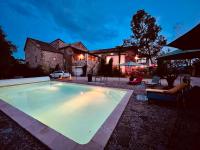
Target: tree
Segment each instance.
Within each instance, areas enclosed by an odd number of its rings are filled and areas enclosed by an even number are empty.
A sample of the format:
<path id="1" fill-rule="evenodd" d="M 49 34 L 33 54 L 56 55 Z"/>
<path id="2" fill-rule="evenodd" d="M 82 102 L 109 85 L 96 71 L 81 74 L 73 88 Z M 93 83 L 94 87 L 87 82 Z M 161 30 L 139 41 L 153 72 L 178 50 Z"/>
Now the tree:
<path id="1" fill-rule="evenodd" d="M 106 68 L 106 62 L 104 58 L 101 58 L 100 63 L 99 69 L 98 70 L 98 74 L 101 75 L 105 75 L 106 71 L 107 71 Z"/>
<path id="2" fill-rule="evenodd" d="M 107 71 L 108 75 L 112 76 L 113 66 L 113 58 L 110 58 L 110 59 L 107 65 Z"/>
<path id="3" fill-rule="evenodd" d="M 161 27 L 156 24 L 156 19 L 143 10 L 139 10 L 132 18 L 131 23 L 131 29 L 133 33 L 133 35 L 129 38 L 131 39 L 124 40 L 124 46 L 130 45 L 139 47 L 138 48 L 138 53 L 146 57 L 147 60 L 153 62 L 152 59 L 152 58 L 156 57 L 162 48 L 166 43 L 166 39 L 161 35 L 159 35 L 160 30 L 161 32 Z"/>
<path id="4" fill-rule="evenodd" d="M 118 64 L 119 62 L 118 66 L 119 72 L 121 70 L 120 66 L 121 62 L 121 51 L 123 46 L 118 46 L 116 47 L 118 54 L 118 60 L 119 60 Z"/>
<path id="5" fill-rule="evenodd" d="M 15 60 L 13 56 L 12 55 L 15 50 L 16 52 L 16 46 L 11 43 L 11 42 L 6 39 L 6 36 L 1 27 L 0 28 L 0 78 L 7 78 L 9 75 L 9 71 L 14 63 Z"/>
<path id="6" fill-rule="evenodd" d="M 57 64 L 55 68 L 55 71 L 61 70 L 61 68 L 59 64 Z"/>

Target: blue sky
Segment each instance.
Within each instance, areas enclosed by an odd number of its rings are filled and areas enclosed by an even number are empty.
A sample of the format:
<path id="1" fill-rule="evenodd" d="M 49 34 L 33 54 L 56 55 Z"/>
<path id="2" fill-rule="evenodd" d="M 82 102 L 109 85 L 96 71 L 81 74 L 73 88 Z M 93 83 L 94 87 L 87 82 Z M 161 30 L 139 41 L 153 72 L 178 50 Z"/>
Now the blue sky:
<path id="1" fill-rule="evenodd" d="M 143 9 L 156 18 L 158 23 L 162 28 L 162 33 L 167 39 L 170 42 L 189 30 L 200 22 L 200 0 L 0 0 L 1 15 L 0 16 L 0 24 L 7 35 L 7 39 L 11 41 L 18 47 L 18 51 L 13 55 L 18 58 L 24 58 L 24 46 L 26 38 L 29 37 L 35 38 L 43 41 L 50 42 L 57 38 L 61 39 L 68 43 L 79 41 L 82 41 L 89 50 L 115 47 L 122 44 L 124 39 L 128 38 L 131 34 L 130 23 L 132 17 L 138 9 Z"/>

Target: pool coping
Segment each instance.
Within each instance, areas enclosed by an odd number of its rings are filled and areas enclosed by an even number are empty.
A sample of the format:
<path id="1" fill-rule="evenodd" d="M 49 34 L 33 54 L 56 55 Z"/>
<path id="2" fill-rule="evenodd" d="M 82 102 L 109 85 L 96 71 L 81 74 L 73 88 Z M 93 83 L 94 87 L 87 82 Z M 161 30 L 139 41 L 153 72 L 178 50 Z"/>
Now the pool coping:
<path id="1" fill-rule="evenodd" d="M 1 99 L 0 100 L 0 110 L 2 111 L 21 126 L 23 128 L 26 130 L 37 139 L 51 149 L 60 150 L 67 150 L 65 149 L 73 150 L 77 150 L 82 149 L 80 150 L 98 149 L 96 150 L 104 149 L 108 141 L 118 122 L 124 110 L 127 105 L 130 98 L 133 92 L 133 90 L 126 89 L 122 89 L 128 92 L 125 94 L 120 102 L 115 108 L 106 120 L 101 126 L 90 141 L 89 143 L 85 144 L 79 144 L 51 128 L 37 120 L 25 113 L 11 105 Z M 113 88 L 111 87 L 101 87 L 104 88 Z"/>

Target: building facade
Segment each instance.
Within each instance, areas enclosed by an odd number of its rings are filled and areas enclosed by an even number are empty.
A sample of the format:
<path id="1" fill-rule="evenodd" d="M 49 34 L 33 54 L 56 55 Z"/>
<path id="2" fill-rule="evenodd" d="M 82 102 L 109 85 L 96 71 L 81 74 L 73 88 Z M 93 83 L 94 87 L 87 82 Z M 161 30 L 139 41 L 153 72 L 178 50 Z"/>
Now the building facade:
<path id="1" fill-rule="evenodd" d="M 121 64 L 132 61 L 138 63 L 146 65 L 146 61 L 144 57 L 138 55 L 138 52 L 137 47 L 133 46 L 124 47 L 118 46 L 118 47 L 107 49 L 102 49 L 91 51 L 91 53 L 96 55 L 100 57 L 105 59 L 107 64 L 111 58 L 113 61 L 113 67 L 115 67 L 119 68 L 119 64 Z M 124 66 L 120 66 L 121 72 L 126 74 L 130 71 L 130 67 Z"/>
<path id="2" fill-rule="evenodd" d="M 89 51 L 82 42 L 70 43 L 72 44 L 66 43 L 59 39 L 57 39 L 49 43 L 30 38 L 27 38 L 24 50 L 25 52 L 25 60 L 28 65 L 33 68 L 40 66 L 47 72 L 53 69 L 58 65 L 61 69 L 72 73 L 75 75 L 81 75 L 83 71 L 83 67 L 87 65 L 86 73 L 92 72 L 97 74 L 100 63 L 100 59 L 105 59 L 108 64 L 110 59 L 113 59 L 113 67 L 119 67 L 119 63 L 120 64 L 127 62 L 132 61 L 145 64 L 144 58 L 138 56 L 137 48 L 133 46 L 125 47 L 119 47 L 107 49 L 102 49 Z M 123 74 L 127 72 L 128 67 L 122 66 L 120 68 Z"/>
<path id="3" fill-rule="evenodd" d="M 60 69 L 70 72 L 77 75 L 80 75 L 82 71 L 81 69 L 83 66 L 87 66 L 87 71 L 85 72 L 89 72 L 92 68 L 95 71 L 98 67 L 98 62 L 99 57 L 95 55 L 90 53 L 84 45 L 80 42 L 69 44 L 66 43 L 59 39 L 56 40 L 50 43 L 40 41 L 35 39 L 29 38 L 27 38 L 24 50 L 25 52 L 25 60 L 28 65 L 32 68 L 35 68 L 39 66 L 45 71 L 48 72 L 53 69 L 58 65 L 59 65 Z"/>

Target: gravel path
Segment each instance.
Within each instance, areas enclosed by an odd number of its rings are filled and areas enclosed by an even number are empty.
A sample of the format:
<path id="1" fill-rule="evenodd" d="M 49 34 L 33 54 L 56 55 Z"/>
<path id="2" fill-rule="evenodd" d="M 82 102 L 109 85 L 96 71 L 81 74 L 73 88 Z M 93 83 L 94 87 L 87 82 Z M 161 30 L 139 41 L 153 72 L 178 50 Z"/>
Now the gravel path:
<path id="1" fill-rule="evenodd" d="M 169 141 L 169 137 L 170 139 L 176 121 L 177 115 L 177 111 L 173 108 L 166 108 L 155 105 L 150 105 L 144 102 L 140 102 L 136 100 L 135 99 L 135 95 L 132 95 L 132 96 L 123 114 L 108 143 L 106 147 L 106 149 L 112 150 L 117 149 L 132 149 L 136 150 L 147 149 L 158 149 L 156 150 L 164 149 L 168 149 Z"/>

